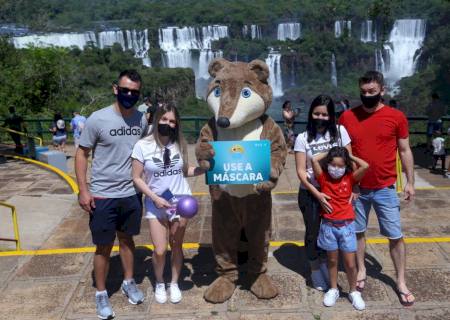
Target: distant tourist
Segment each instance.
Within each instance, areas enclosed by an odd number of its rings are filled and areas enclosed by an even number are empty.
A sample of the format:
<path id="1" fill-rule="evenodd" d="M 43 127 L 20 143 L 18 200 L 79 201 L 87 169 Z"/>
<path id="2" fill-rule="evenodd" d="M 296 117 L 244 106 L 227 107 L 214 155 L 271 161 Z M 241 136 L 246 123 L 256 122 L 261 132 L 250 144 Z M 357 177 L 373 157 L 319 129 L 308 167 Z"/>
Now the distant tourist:
<path id="1" fill-rule="evenodd" d="M 365 251 L 365 233 L 369 219 L 369 215 L 372 205 L 377 216 L 381 234 L 388 238 L 390 254 L 396 271 L 396 282 L 399 299 L 403 305 L 408 306 L 414 304 L 415 298 L 406 285 L 405 278 L 406 261 L 405 248 L 400 220 L 400 206 L 395 187 L 397 176 L 396 165 L 397 149 L 401 160 L 407 180 L 404 189 L 405 200 L 410 200 L 415 196 L 414 183 L 414 164 L 409 142 L 408 121 L 403 113 L 395 109 L 387 107 L 382 103 L 381 98 L 384 93 L 384 79 L 381 73 L 374 71 L 369 71 L 359 79 L 359 86 L 362 105 L 347 111 L 340 117 L 340 123 L 345 126 L 350 136 L 353 153 L 357 156 L 370 164 L 370 168 L 360 182 L 361 195 L 355 200 L 356 222 L 356 230 L 358 242 L 357 261 L 358 268 L 357 287 L 359 291 L 363 290 L 366 282 Z"/>
<path id="2" fill-rule="evenodd" d="M 52 139 L 55 149 L 62 152 L 65 152 L 65 146 L 67 139 L 67 131 L 66 127 L 65 122 L 61 114 L 61 113 L 58 112 L 54 114 L 54 118 L 51 126 L 50 131 L 53 135 Z"/>
<path id="3" fill-rule="evenodd" d="M 311 278 L 313 287 L 320 291 L 328 289 L 328 272 L 326 264 L 326 256 L 324 251 L 317 246 L 317 239 L 321 221 L 320 211 L 332 212 L 332 208 L 329 202 L 330 196 L 322 192 L 313 172 L 312 163 L 312 158 L 317 155 L 326 152 L 335 146 L 341 146 L 347 148 L 351 153 L 350 138 L 344 126 L 337 126 L 336 124 L 334 104 L 330 96 L 324 95 L 319 95 L 312 102 L 309 110 L 306 131 L 298 135 L 295 142 L 295 158 L 297 174 L 301 182 L 298 195 L 298 204 L 301 211 L 306 229 L 304 238 L 306 254 L 311 271 Z"/>
<path id="4" fill-rule="evenodd" d="M 86 118 L 85 117 L 80 115 L 81 114 L 77 111 L 73 111 L 73 117 L 70 123 L 70 128 L 73 133 L 75 150 L 78 148 L 81 134 L 84 128 L 85 122 L 86 122 Z"/>
<path id="5" fill-rule="evenodd" d="M 441 160 L 442 172 L 442 174 L 445 176 L 446 151 L 445 146 L 445 140 L 442 136 L 442 132 L 438 130 L 434 132 L 434 137 L 432 141 L 433 152 L 432 154 L 433 160 L 432 169 L 430 169 L 434 172 L 436 171 L 436 167 L 438 160 Z"/>
<path id="6" fill-rule="evenodd" d="M 284 122 L 284 131 L 283 129 L 285 139 L 289 152 L 290 153 L 294 153 L 293 148 L 295 140 L 294 125 L 296 116 L 300 113 L 300 109 L 299 108 L 294 112 L 292 108 L 291 101 L 288 100 L 283 103 L 282 108 L 282 115 Z"/>
<path id="7" fill-rule="evenodd" d="M 134 70 L 126 70 L 121 72 L 113 89 L 116 99 L 112 105 L 94 112 L 87 120 L 81 135 L 79 147 L 76 152 L 75 167 L 80 192 L 78 197 L 80 206 L 90 214 L 90 227 L 93 243 L 97 246 L 94 258 L 94 271 L 95 285 L 97 290 L 95 296 L 97 316 L 102 319 L 109 319 L 115 316 L 111 306 L 106 289 L 106 279 L 109 268 L 110 255 L 117 234 L 119 242 L 119 252 L 124 272 L 124 279 L 121 285 L 121 290 L 127 297 L 129 302 L 134 305 L 142 303 L 145 295 L 137 287 L 133 277 L 135 244 L 132 236 L 139 234 L 141 225 L 142 211 L 142 195 L 136 193 L 131 174 L 131 156 L 134 144 L 147 133 L 147 122 L 143 114 L 135 109 L 135 105 L 139 99 L 142 81 L 140 75 Z M 93 158 L 90 187 L 88 188 L 86 176 L 90 151 L 95 148 L 95 154 Z"/>
<path id="8" fill-rule="evenodd" d="M 8 108 L 9 114 L 5 120 L 3 127 L 7 127 L 12 130 L 22 132 L 27 132 L 26 127 L 24 121 L 24 120 L 21 116 L 17 115 L 16 111 L 14 107 L 10 107 Z M 21 142 L 21 135 L 17 133 L 9 132 L 9 134 L 14 142 L 15 144 L 15 152 L 21 154 L 23 153 L 23 146 Z"/>
<path id="9" fill-rule="evenodd" d="M 442 131 L 442 117 L 446 116 L 447 112 L 447 107 L 441 102 L 438 94 L 434 92 L 431 96 L 432 101 L 426 108 L 426 115 L 428 116 L 427 133 L 427 148 L 431 150 L 431 142 L 432 136 L 435 131 Z"/>

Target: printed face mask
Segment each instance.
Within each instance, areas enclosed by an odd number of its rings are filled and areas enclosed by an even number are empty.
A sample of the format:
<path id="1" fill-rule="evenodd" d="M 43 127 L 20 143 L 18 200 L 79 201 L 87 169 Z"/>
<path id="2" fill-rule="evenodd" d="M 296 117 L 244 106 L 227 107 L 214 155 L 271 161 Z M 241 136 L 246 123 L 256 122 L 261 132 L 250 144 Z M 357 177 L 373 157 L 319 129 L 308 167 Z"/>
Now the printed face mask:
<path id="1" fill-rule="evenodd" d="M 345 173 L 346 169 L 344 166 L 343 168 L 332 166 L 330 163 L 328 166 L 328 172 L 330 176 L 334 179 L 338 179 L 342 177 Z"/>

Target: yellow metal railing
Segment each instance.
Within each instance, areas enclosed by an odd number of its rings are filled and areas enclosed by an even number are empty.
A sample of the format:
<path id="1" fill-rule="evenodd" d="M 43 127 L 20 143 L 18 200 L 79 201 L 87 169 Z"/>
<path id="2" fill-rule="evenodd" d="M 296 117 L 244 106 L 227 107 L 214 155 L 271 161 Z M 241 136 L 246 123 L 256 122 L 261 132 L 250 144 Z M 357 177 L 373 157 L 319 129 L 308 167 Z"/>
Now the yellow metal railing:
<path id="1" fill-rule="evenodd" d="M 17 218 L 16 208 L 13 206 L 4 202 L 0 202 L 0 206 L 3 206 L 11 209 L 13 223 L 14 231 L 14 239 L 6 238 L 0 238 L 0 241 L 8 241 L 15 242 L 16 244 L 16 251 L 20 251 L 21 249 L 19 234 L 19 229 L 18 225 Z"/>
<path id="2" fill-rule="evenodd" d="M 397 150 L 396 165 L 396 172 L 397 176 L 396 185 L 396 191 L 398 192 L 402 192 L 403 190 L 403 182 L 402 165 L 400 157 L 398 152 Z"/>
<path id="3" fill-rule="evenodd" d="M 28 138 L 32 138 L 38 140 L 39 144 L 39 146 L 43 146 L 43 142 L 42 138 L 34 136 L 29 135 L 29 134 L 24 132 L 18 131 L 12 129 L 1 127 L 0 126 L 0 130 L 9 132 L 18 134 L 24 136 Z"/>

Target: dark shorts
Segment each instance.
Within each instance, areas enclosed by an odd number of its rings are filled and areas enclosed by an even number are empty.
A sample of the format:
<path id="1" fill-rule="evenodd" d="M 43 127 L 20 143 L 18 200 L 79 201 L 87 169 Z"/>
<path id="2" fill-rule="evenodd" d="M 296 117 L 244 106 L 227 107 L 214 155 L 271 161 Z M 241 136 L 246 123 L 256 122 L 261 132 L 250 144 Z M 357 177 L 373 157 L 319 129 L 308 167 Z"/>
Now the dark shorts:
<path id="1" fill-rule="evenodd" d="M 139 234 L 140 230 L 142 215 L 142 194 L 138 194 L 125 198 L 95 198 L 95 208 L 90 216 L 90 220 L 89 224 L 92 236 L 93 243 L 97 245 L 108 245 L 114 243 L 117 230 L 131 236 Z"/>

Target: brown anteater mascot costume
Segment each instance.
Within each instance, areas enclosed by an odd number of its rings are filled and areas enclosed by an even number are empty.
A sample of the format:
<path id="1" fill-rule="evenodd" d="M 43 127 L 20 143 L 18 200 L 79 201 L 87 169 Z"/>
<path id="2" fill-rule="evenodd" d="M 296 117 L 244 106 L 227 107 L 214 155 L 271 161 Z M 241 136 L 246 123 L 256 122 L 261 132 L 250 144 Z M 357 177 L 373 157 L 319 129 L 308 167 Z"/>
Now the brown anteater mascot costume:
<path id="1" fill-rule="evenodd" d="M 251 292 L 259 298 L 266 299 L 274 298 L 278 294 L 278 290 L 266 274 L 266 267 L 271 229 L 272 204 L 271 191 L 275 186 L 284 167 L 287 151 L 282 131 L 272 118 L 264 114 L 272 102 L 272 89 L 268 84 L 269 68 L 263 61 L 255 60 L 249 63 L 237 62 L 232 63 L 220 58 L 212 61 L 209 66 L 209 72 L 213 79 L 208 87 L 207 102 L 215 116 L 202 128 L 196 150 L 196 155 L 201 167 L 206 169 L 210 167 L 209 160 L 215 155 L 209 141 L 271 140 L 271 167 L 270 180 L 253 185 L 210 185 L 212 208 L 212 239 L 219 277 L 209 286 L 204 295 L 205 300 L 214 303 L 221 303 L 229 299 L 234 292 L 238 275 L 237 253 L 240 240 L 241 229 L 244 228 L 248 242 L 248 281 Z"/>

